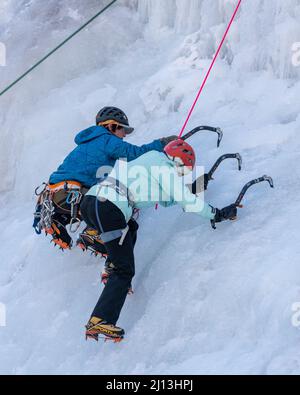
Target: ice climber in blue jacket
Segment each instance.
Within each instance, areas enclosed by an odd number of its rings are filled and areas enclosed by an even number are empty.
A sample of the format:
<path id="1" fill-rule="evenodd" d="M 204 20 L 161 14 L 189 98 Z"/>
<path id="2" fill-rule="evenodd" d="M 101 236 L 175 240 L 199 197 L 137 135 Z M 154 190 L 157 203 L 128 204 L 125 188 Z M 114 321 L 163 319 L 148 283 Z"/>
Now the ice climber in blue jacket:
<path id="1" fill-rule="evenodd" d="M 66 228 L 67 224 L 72 226 L 80 221 L 80 201 L 87 191 L 98 182 L 105 178 L 108 174 L 97 174 L 98 170 L 104 167 L 113 168 L 118 159 L 125 159 L 130 162 L 151 151 L 163 152 L 165 146 L 177 136 L 172 136 L 155 140 L 151 143 L 140 146 L 133 145 L 123 140 L 135 130 L 130 126 L 128 118 L 123 111 L 115 107 L 105 107 L 99 111 L 96 117 L 96 125 L 80 132 L 75 139 L 76 147 L 65 159 L 55 172 L 51 174 L 49 181 L 39 198 L 34 226 L 38 232 L 44 231 L 52 236 L 52 241 L 62 249 L 68 249 L 72 247 L 72 240 Z M 90 249 L 93 253 L 106 255 L 106 250 L 96 231 L 87 227 L 76 243 L 84 250 Z M 132 229 L 137 228 L 137 224 L 131 223 Z"/>

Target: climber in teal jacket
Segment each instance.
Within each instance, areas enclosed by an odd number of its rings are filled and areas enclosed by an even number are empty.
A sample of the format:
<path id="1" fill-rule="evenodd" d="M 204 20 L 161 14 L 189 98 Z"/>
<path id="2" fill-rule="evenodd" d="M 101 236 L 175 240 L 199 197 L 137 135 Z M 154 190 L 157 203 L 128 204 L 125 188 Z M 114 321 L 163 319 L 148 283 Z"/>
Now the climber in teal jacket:
<path id="1" fill-rule="evenodd" d="M 183 177 L 195 167 L 196 159 L 194 150 L 189 144 L 182 140 L 177 140 L 170 143 L 165 147 L 164 152 L 149 152 L 134 161 L 127 164 L 127 169 L 122 162 L 111 172 L 109 177 L 98 185 L 92 187 L 85 196 L 81 205 L 81 211 L 83 218 L 88 225 L 98 230 L 104 243 L 113 266 L 107 279 L 105 287 L 86 327 L 86 337 L 98 340 L 99 335 L 119 341 L 123 338 L 125 333 L 123 329 L 116 326 L 122 308 L 128 292 L 131 288 L 131 282 L 135 273 L 135 269 L 132 234 L 130 225 L 130 219 L 136 209 L 155 206 L 159 202 L 164 208 L 177 204 L 181 206 L 185 212 L 194 213 L 206 219 L 218 222 L 235 218 L 238 210 L 234 204 L 219 211 L 206 203 L 201 197 L 194 195 L 184 183 Z"/>
<path id="2" fill-rule="evenodd" d="M 127 164 L 126 172 L 122 173 L 122 167 L 113 169 L 108 180 L 94 186 L 87 192 L 86 196 L 92 196 L 109 200 L 121 211 L 125 218 L 127 224 L 131 218 L 134 210 L 152 207 L 158 204 L 164 207 L 168 207 L 179 204 L 185 212 L 192 212 L 201 216 L 207 219 L 213 219 L 215 215 L 211 207 L 200 198 L 191 193 L 190 189 L 183 184 L 182 179 L 178 175 L 174 162 L 163 153 L 152 151 Z M 120 184 L 127 188 L 130 193 L 128 197 L 124 194 L 119 194 L 117 188 L 112 188 L 110 182 L 111 178 L 115 179 L 117 174 Z M 132 169 L 136 169 L 133 173 Z M 132 178 L 129 177 L 132 173 Z"/>

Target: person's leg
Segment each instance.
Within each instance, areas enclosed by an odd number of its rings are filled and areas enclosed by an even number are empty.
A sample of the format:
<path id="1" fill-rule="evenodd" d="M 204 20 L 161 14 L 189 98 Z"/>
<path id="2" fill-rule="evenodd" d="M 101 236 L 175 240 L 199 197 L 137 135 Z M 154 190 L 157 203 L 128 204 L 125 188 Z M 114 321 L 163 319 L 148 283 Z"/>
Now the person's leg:
<path id="1" fill-rule="evenodd" d="M 112 260 L 114 267 L 113 271 L 110 274 L 105 287 L 95 308 L 92 315 L 93 316 L 103 319 L 108 322 L 115 325 L 117 322 L 122 308 L 131 285 L 132 278 L 134 277 L 135 271 L 134 262 L 133 245 L 131 235 L 132 234 L 128 233 L 121 247 L 119 244 L 120 239 L 105 244 L 111 260 Z"/>
<path id="2" fill-rule="evenodd" d="M 105 266 L 101 276 L 102 282 L 105 286 L 106 285 L 109 277 L 114 270 L 114 264 L 110 257 L 107 257 L 105 264 Z M 128 224 L 131 236 L 133 248 L 134 249 L 137 239 L 137 232 L 139 228 L 138 224 L 135 220 L 131 219 Z M 128 293 L 133 295 L 133 290 L 131 285 L 128 292 Z"/>
<path id="3" fill-rule="evenodd" d="M 59 191 L 53 195 L 52 199 L 54 206 L 54 213 L 52 217 L 52 223 L 51 228 L 46 231 L 47 233 L 51 234 L 53 238 L 53 242 L 57 245 L 62 249 L 70 249 L 73 243 L 72 239 L 67 230 L 66 226 L 70 224 L 71 220 L 71 211 L 70 206 L 66 204 L 67 193 L 64 191 Z"/>
<path id="4" fill-rule="evenodd" d="M 118 319 L 129 289 L 131 285 L 131 281 L 135 273 L 134 264 L 133 242 L 131 232 L 128 232 L 126 237 L 121 247 L 119 244 L 120 239 L 115 240 L 105 244 L 110 259 L 114 265 L 114 270 L 110 276 L 93 313 L 93 316 L 103 319 L 111 324 L 115 325 Z M 108 201 L 102 202 L 91 196 L 86 196 L 83 200 L 81 207 L 81 211 L 84 221 L 90 226 L 96 228 L 101 233 L 103 229 L 106 232 L 126 228 L 127 225 L 123 213 L 112 203 Z M 101 223 L 98 222 L 98 217 Z"/>
<path id="5" fill-rule="evenodd" d="M 97 223 L 95 212 L 95 206 L 97 198 L 93 196 L 85 196 L 82 201 L 80 206 L 80 210 L 81 216 L 89 228 L 97 229 L 98 233 L 102 233 L 101 232 Z"/>

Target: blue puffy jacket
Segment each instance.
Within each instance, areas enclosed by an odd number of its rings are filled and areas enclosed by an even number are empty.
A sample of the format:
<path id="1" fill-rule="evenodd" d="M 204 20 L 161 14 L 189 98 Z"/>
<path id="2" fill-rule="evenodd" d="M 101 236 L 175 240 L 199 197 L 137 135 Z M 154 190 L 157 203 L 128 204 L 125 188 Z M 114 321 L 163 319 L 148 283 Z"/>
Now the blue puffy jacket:
<path id="1" fill-rule="evenodd" d="M 156 140 L 149 144 L 144 145 L 140 147 L 130 144 L 115 136 L 101 126 L 93 126 L 79 133 L 74 140 L 77 146 L 66 158 L 61 166 L 50 177 L 50 183 L 53 184 L 68 180 L 77 181 L 89 188 L 97 183 L 96 173 L 100 167 L 105 166 L 113 167 L 118 159 L 122 158 L 126 158 L 129 162 L 136 159 L 142 155 L 150 151 L 163 151 L 163 146 L 160 140 Z"/>

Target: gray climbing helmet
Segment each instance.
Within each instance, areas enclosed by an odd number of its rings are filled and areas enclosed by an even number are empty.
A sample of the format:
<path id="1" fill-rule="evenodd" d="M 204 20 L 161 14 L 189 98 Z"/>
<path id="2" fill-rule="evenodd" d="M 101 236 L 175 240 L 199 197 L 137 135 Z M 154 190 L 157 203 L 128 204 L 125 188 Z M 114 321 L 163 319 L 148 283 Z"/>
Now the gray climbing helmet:
<path id="1" fill-rule="evenodd" d="M 124 127 L 126 134 L 131 134 L 134 130 L 134 128 L 130 127 L 128 118 L 124 112 L 120 109 L 115 107 L 103 107 L 98 113 L 96 119 L 96 124 L 99 125 L 104 126 L 109 124 L 110 123 L 114 123 L 118 126 Z M 115 122 L 110 122 L 110 121 L 114 121 Z"/>

